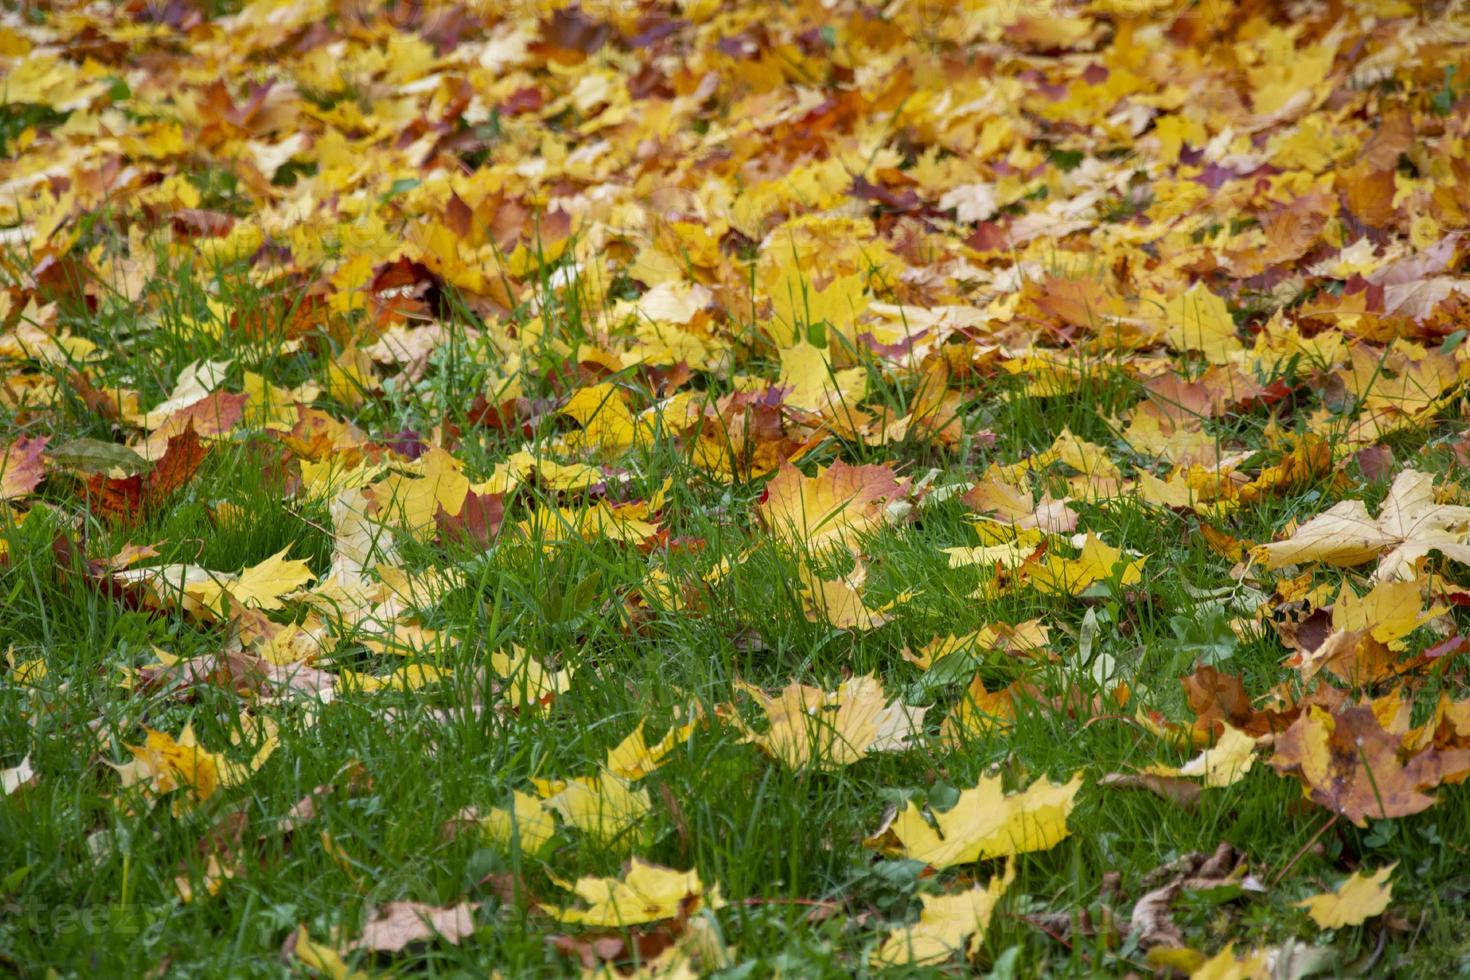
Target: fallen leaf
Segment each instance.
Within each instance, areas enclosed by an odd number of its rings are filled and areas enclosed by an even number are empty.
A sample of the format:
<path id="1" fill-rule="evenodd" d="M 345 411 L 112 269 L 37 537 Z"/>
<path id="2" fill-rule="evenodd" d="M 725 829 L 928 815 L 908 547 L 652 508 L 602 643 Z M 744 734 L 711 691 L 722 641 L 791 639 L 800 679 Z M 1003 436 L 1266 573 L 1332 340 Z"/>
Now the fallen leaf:
<path id="1" fill-rule="evenodd" d="M 1267 950 L 1253 950 L 1240 957 L 1236 956 L 1233 943 L 1228 943 L 1218 953 L 1190 972 L 1190 980 L 1270 980 L 1277 975 L 1269 968 L 1270 958 Z"/>
<path id="2" fill-rule="evenodd" d="M 1398 863 L 1393 863 L 1373 872 L 1362 871 L 1351 876 L 1332 891 L 1312 896 L 1293 905 L 1305 908 L 1315 923 L 1322 929 L 1334 929 L 1357 925 L 1386 911 L 1391 900 L 1393 887 L 1389 878 Z"/>
<path id="3" fill-rule="evenodd" d="M 289 961 L 293 959 L 310 969 L 325 975 L 333 980 L 367 980 L 368 974 L 362 971 L 351 971 L 338 951 L 326 945 L 317 943 L 310 938 L 306 927 L 303 923 L 289 936 L 282 948 L 282 957 Z"/>
<path id="4" fill-rule="evenodd" d="M 1347 817 L 1358 826 L 1365 827 L 1369 817 L 1383 819 L 1421 812 L 1434 804 L 1436 798 L 1426 793 L 1444 778 L 1446 766 L 1433 748 L 1410 754 L 1404 748 L 1404 736 L 1387 732 L 1370 706 L 1351 706 L 1330 712 L 1314 704 L 1277 738 L 1271 764 L 1280 772 L 1300 779 L 1306 797 Z M 1451 768 L 1459 772 L 1462 763 L 1470 769 L 1470 756 L 1462 760 L 1457 754 Z"/>
<path id="5" fill-rule="evenodd" d="M 780 539 L 795 548 L 817 550 L 834 545 L 853 548 L 863 534 L 873 531 L 888 520 L 885 504 L 902 496 L 902 487 L 890 468 L 874 465 L 854 467 L 840 461 L 808 478 L 789 463 L 783 463 L 777 474 L 767 485 L 757 511 L 766 527 Z"/>
<path id="6" fill-rule="evenodd" d="M 1222 787 L 1231 785 L 1243 778 L 1254 762 L 1256 740 L 1225 723 L 1223 733 L 1214 746 L 1206 749 L 1198 756 L 1181 767 L 1155 765 L 1147 767 L 1144 772 L 1152 776 L 1200 778 L 1205 787 Z"/>
<path id="7" fill-rule="evenodd" d="M 1049 849 L 1069 834 L 1067 820 L 1083 782 L 1080 771 L 1062 786 L 1040 778 L 1024 790 L 1011 794 L 1004 793 L 1000 777 L 982 777 L 975 788 L 962 790 L 953 808 L 933 814 L 932 826 L 912 800 L 881 833 L 867 842 L 890 854 L 920 861 L 940 869 L 987 859 Z"/>
<path id="8" fill-rule="evenodd" d="M 395 901 L 379 908 L 364 927 L 360 936 L 347 945 L 348 950 L 366 950 L 391 953 L 399 952 L 410 944 L 439 937 L 452 945 L 457 945 L 473 933 L 475 928 L 473 911 L 467 901 L 448 907 L 438 907 L 410 901 Z"/>
<path id="9" fill-rule="evenodd" d="M 1257 546 L 1252 553 L 1268 569 L 1313 561 L 1342 566 L 1355 566 L 1380 558 L 1375 578 L 1382 580 L 1412 578 L 1416 561 L 1435 549 L 1454 561 L 1470 564 L 1470 545 L 1465 538 L 1470 531 L 1470 507 L 1437 504 L 1434 499 L 1432 474 L 1406 469 L 1395 478 L 1377 519 L 1370 516 L 1362 500 L 1346 500 L 1301 525 L 1286 541 Z"/>
<path id="10" fill-rule="evenodd" d="M 682 872 L 645 862 L 634 856 L 621 878 L 582 877 L 575 884 L 558 881 L 560 886 L 573 892 L 586 904 L 585 908 L 541 906 L 544 911 L 561 922 L 597 927 L 623 927 L 691 914 L 700 908 L 719 909 L 724 905 L 717 887 L 707 889 L 695 871 Z"/>
<path id="11" fill-rule="evenodd" d="M 845 681 L 833 692 L 794 683 L 781 690 L 775 698 L 744 682 L 736 681 L 735 689 L 752 697 L 765 714 L 770 727 L 762 734 L 747 726 L 733 706 L 724 706 L 720 715 L 742 732 L 746 741 L 759 745 L 766 753 L 791 768 L 833 769 L 854 763 L 871 752 L 901 751 L 921 730 L 926 709 L 909 706 L 896 699 L 888 700 L 880 682 L 870 674 Z"/>
<path id="12" fill-rule="evenodd" d="M 32 767 L 29 754 L 15 766 L 0 770 L 0 796 L 10 796 L 25 788 L 35 785 L 38 779 L 37 775 Z"/>
<path id="13" fill-rule="evenodd" d="M 0 501 L 16 500 L 31 494 L 45 477 L 45 465 L 43 455 L 49 437 L 41 436 L 32 438 L 19 437 L 10 444 L 0 462 Z"/>
<path id="14" fill-rule="evenodd" d="M 260 563 L 245 569 L 236 576 L 218 576 L 187 585 L 183 591 L 217 616 L 225 614 L 225 599 L 248 609 L 280 609 L 284 606 L 281 596 L 303 586 L 315 578 L 304 560 L 286 560 L 285 556 L 290 550 L 289 546 Z"/>
<path id="15" fill-rule="evenodd" d="M 1201 785 L 1194 780 L 1181 777 L 1160 776 L 1147 773 L 1115 773 L 1107 773 L 1099 779 L 1098 785 L 1107 788 L 1132 789 L 1144 789 L 1187 810 L 1193 809 L 1197 805 L 1202 792 Z"/>
<path id="16" fill-rule="evenodd" d="M 917 923 L 896 929 L 887 936 L 872 958 L 874 963 L 889 966 L 941 963 L 960 951 L 969 959 L 976 954 L 987 930 L 995 907 L 1015 878 L 1014 862 L 1008 859 L 1003 876 L 992 878 L 984 888 L 978 885 L 960 893 L 948 895 L 920 894 L 922 909 Z"/>

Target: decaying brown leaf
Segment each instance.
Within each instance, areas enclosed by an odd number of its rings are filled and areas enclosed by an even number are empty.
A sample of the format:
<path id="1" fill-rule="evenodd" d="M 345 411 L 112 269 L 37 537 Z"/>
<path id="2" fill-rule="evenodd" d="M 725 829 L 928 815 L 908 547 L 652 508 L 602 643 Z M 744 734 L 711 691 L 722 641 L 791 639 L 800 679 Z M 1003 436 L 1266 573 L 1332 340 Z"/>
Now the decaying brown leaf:
<path id="1" fill-rule="evenodd" d="M 445 908 L 411 901 L 394 901 L 380 907 L 364 927 L 358 938 L 347 944 L 347 949 L 392 953 L 401 952 L 407 945 L 439 938 L 456 946 L 475 931 L 473 910 L 466 901 Z"/>

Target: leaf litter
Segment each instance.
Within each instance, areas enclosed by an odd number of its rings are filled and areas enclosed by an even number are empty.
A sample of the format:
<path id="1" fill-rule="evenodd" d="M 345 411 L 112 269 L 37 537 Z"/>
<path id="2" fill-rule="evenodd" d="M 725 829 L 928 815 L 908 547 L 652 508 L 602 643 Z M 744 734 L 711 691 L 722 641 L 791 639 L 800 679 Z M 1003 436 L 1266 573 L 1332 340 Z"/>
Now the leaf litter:
<path id="1" fill-rule="evenodd" d="M 1030 901 L 1028 872 L 1133 787 L 1211 821 L 1277 779 L 1302 792 L 1280 819 L 1297 826 L 1321 810 L 1361 829 L 1442 807 L 1470 773 L 1470 714 L 1456 610 L 1469 604 L 1470 500 L 1455 473 L 1470 462 L 1465 425 L 1470 27 L 1463 4 L 1343 3 L 920 3 L 350 4 L 56 4 L 1 16 L 1 269 L 0 575 L 31 581 L 19 544 L 36 527 L 50 582 L 172 629 L 144 660 L 100 669 L 138 708 L 87 724 L 115 811 L 210 820 L 168 874 L 183 902 L 218 901 L 249 868 L 244 795 L 332 705 L 364 705 L 385 721 L 449 726 L 468 685 L 473 715 L 577 744 L 593 688 L 621 683 L 587 637 L 466 636 L 448 611 L 492 571 L 608 549 L 638 571 L 620 591 L 597 577 L 536 583 L 536 617 L 655 638 L 671 616 L 714 623 L 741 582 L 776 566 L 804 635 L 887 658 L 780 661 L 762 608 L 730 643 L 768 661 L 705 692 L 670 691 L 688 711 L 642 711 L 604 758 L 556 751 L 455 818 L 492 852 L 525 858 L 583 902 L 526 909 L 553 948 L 588 970 L 683 975 L 733 965 L 727 908 L 716 880 L 656 865 L 655 796 L 676 816 L 680 849 L 692 849 L 677 783 L 659 775 L 715 742 L 814 788 L 848 776 L 902 800 L 866 842 L 880 859 L 924 866 L 925 886 L 845 966 L 981 962 L 994 917 Z M 1091 926 L 1129 945 L 1108 965 L 1219 976 L 1301 975 L 1337 961 L 1290 938 L 1186 930 L 1171 915 L 1181 893 L 1207 891 L 1228 907 L 1263 892 L 1241 843 L 1159 864 L 1126 917 L 1100 914 Z M 289 931 L 285 953 L 308 969 L 348 977 L 359 959 L 472 942 L 486 911 L 466 894 L 382 901 L 360 924 Z M 21 813 L 68 774 L 35 745 L 85 679 L 9 620 L 3 692 L 28 736 L 2 758 L 3 806 Z M 1070 727 L 1123 723 L 1138 734 L 1123 768 L 1025 769 L 1022 731 L 1039 715 Z M 1205 543 L 1217 582 L 1188 584 L 1171 669 L 1128 639 L 1160 604 L 1180 536 Z M 1325 930 L 1381 918 L 1394 900 L 1388 864 L 1298 903 Z M 358 763 L 275 812 L 296 849 L 324 810 L 372 791 Z M 979 745 L 998 768 L 949 788 L 936 771 Z M 1007 424 L 1060 404 L 1091 407 L 1035 434 Z M 628 863 L 620 876 L 575 875 L 581 846 Z M 224 736 L 186 715 L 222 697 L 235 715 Z M 240 549 L 244 533 L 277 520 L 296 529 L 269 548 Z M 243 460 L 269 499 L 253 501 L 219 474 Z M 1232 662 L 1248 644 L 1271 645 L 1269 678 Z M 192 507 L 225 548 L 185 535 L 173 516 Z M 929 571 L 889 567 L 905 545 L 933 557 Z M 982 616 L 960 629 L 935 627 L 959 600 Z M 324 828 L 320 848 L 339 867 L 355 861 Z M 1129 513 L 1143 514 L 1159 536 L 1124 532 Z"/>

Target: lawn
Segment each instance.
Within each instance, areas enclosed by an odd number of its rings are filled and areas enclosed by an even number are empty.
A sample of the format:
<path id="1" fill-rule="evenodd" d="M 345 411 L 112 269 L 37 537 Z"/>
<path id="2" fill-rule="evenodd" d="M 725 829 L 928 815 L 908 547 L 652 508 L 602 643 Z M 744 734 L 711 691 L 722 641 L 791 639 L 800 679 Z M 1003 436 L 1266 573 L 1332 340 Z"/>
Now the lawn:
<path id="1" fill-rule="evenodd" d="M 1470 654 L 1470 404 L 1470 16 L 1463 3 L 1071 2 L 471 2 L 139 0 L 6 6 L 0 14 L 0 971 L 27 976 L 1205 976 L 1442 976 L 1469 972 Z"/>

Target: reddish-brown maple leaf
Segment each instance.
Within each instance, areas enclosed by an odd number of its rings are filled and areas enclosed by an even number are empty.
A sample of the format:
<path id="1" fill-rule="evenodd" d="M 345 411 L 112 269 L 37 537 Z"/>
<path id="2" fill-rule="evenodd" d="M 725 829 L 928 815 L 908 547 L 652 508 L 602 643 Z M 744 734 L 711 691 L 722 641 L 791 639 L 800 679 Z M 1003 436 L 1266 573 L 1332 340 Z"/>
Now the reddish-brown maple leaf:
<path id="1" fill-rule="evenodd" d="M 44 478 L 45 472 L 42 454 L 48 440 L 45 435 L 32 438 L 20 437 L 11 444 L 0 461 L 0 500 L 14 500 L 31 494 Z"/>
<path id="2" fill-rule="evenodd" d="M 1404 736 L 1386 730 L 1370 706 L 1356 705 L 1330 712 L 1314 706 L 1304 713 L 1276 740 L 1276 751 L 1269 763 L 1280 772 L 1303 781 L 1305 794 L 1315 802 L 1348 818 L 1359 827 L 1366 827 L 1368 818 L 1390 818 L 1422 812 L 1437 801 L 1426 791 L 1470 766 L 1470 753 L 1460 749 L 1444 754 L 1428 748 L 1409 755 L 1404 748 Z"/>
<path id="3" fill-rule="evenodd" d="M 448 542 L 463 542 L 482 550 L 488 549 L 498 535 L 504 516 L 503 495 L 494 493 L 480 494 L 471 491 L 466 493 L 460 512 L 456 515 L 449 515 L 441 505 L 436 511 L 435 518 L 441 540 Z"/>
<path id="4" fill-rule="evenodd" d="M 114 478 L 101 474 L 92 474 L 87 480 L 87 495 L 92 511 L 110 522 L 127 524 L 140 520 L 144 513 L 156 508 L 191 479 L 208 452 L 191 423 L 185 431 L 168 439 L 167 450 L 148 474 L 136 474 L 123 478 Z"/>

